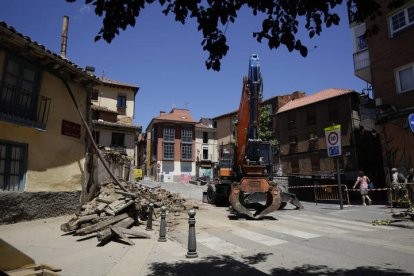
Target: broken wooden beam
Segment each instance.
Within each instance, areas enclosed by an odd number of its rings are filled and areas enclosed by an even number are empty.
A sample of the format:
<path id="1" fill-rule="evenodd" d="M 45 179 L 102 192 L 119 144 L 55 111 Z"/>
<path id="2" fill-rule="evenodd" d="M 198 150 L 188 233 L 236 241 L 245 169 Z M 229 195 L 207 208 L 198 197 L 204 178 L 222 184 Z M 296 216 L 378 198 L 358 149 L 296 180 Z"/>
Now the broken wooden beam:
<path id="1" fill-rule="evenodd" d="M 85 227 L 80 229 L 76 231 L 76 235 L 85 235 L 90 233 L 95 232 L 104 228 L 108 226 L 116 223 L 128 217 L 129 215 L 126 213 L 124 213 L 119 215 L 105 220 L 90 226 Z"/>
<path id="2" fill-rule="evenodd" d="M 112 233 L 111 229 L 107 228 L 102 231 L 99 231 L 97 234 L 98 241 L 103 242 L 109 240 L 113 235 L 113 231 Z M 114 225 L 118 227 L 125 228 L 131 227 L 135 222 L 133 218 L 129 217 L 120 221 L 115 224 Z"/>
<path id="3" fill-rule="evenodd" d="M 134 199 L 138 197 L 138 193 L 125 192 L 121 191 L 115 191 L 115 193 L 123 195 Z"/>
<path id="4" fill-rule="evenodd" d="M 95 219 L 99 217 L 97 214 L 94 214 L 90 215 L 82 216 L 77 219 L 71 221 L 67 223 L 62 224 L 61 226 L 61 230 L 64 232 L 68 232 L 78 229 L 81 224 L 90 222 Z"/>
<path id="5" fill-rule="evenodd" d="M 123 240 L 130 245 L 135 245 L 135 243 L 131 240 L 123 233 L 119 227 L 115 226 L 111 226 L 109 227 L 113 233 L 121 239 Z"/>
<path id="6" fill-rule="evenodd" d="M 134 203 L 134 200 L 118 200 L 110 204 L 104 209 L 106 213 L 110 214 L 111 215 L 115 215 L 128 207 Z"/>

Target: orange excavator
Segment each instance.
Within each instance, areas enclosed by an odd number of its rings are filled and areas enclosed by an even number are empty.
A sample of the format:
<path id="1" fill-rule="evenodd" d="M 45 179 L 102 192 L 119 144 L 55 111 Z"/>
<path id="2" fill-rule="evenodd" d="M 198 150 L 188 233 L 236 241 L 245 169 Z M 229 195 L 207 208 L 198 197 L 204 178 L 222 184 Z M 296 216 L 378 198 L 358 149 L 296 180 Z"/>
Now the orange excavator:
<path id="1" fill-rule="evenodd" d="M 222 147 L 220 157 L 219 168 L 218 172 L 219 176 L 216 180 L 209 183 L 207 187 L 207 199 L 209 203 L 217 203 L 220 198 L 228 198 L 234 212 L 243 214 L 255 219 L 260 218 L 278 209 L 289 201 L 299 208 L 303 208 L 296 196 L 283 191 L 278 187 L 277 183 L 273 182 L 271 158 L 272 154 L 271 143 L 259 139 L 259 107 L 263 85 L 258 55 L 253 54 L 250 59 L 248 77 L 243 77 L 243 85 L 241 98 L 236 125 L 236 143 L 233 149 L 229 144 L 229 148 Z"/>

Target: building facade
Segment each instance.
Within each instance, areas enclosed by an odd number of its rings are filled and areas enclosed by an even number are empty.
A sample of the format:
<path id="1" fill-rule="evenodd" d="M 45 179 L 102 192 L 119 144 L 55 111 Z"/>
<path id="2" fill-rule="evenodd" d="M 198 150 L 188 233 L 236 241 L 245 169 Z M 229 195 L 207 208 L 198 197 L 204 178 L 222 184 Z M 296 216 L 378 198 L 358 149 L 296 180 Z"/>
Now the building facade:
<path id="1" fill-rule="evenodd" d="M 87 118 L 90 114 L 89 96 L 93 86 L 99 84 L 99 80 L 68 60 L 48 50 L 43 46 L 18 32 L 4 22 L 0 22 L 0 75 L 1 79 L 0 86 L 0 190 L 25 192 L 56 191 L 81 191 L 83 182 L 85 155 L 87 144 L 84 127 L 77 109 Z M 76 105 L 72 100 L 71 92 Z"/>
<path id="2" fill-rule="evenodd" d="M 408 115 L 414 112 L 414 49 L 413 45 L 414 41 L 414 1 L 400 1 L 399 6 L 390 9 L 388 5 L 389 1 L 378 1 L 381 7 L 382 14 L 376 16 L 374 20 L 368 19 L 363 23 L 356 20 L 357 6 L 348 6 L 350 26 L 353 36 L 355 75 L 369 83 L 372 87 L 377 110 L 377 130 L 380 136 L 385 170 L 387 175 L 392 167 L 399 169 L 404 174 L 414 166 L 414 136 L 409 127 Z M 372 30 L 375 25 L 379 28 L 378 34 L 369 36 L 364 35 L 367 30 Z"/>
<path id="3" fill-rule="evenodd" d="M 161 111 L 159 116 L 152 119 L 146 130 L 147 142 L 147 146 L 146 175 L 157 180 L 167 182 L 189 182 L 196 174 L 196 162 L 195 127 L 197 123 L 193 118 L 188 109 L 173 108 L 170 113 Z"/>
<path id="4" fill-rule="evenodd" d="M 217 164 L 218 160 L 218 152 L 216 134 L 216 130 L 213 126 L 213 119 L 202 118 L 199 123 L 196 124 L 195 129 L 196 164 L 196 180 L 201 177 L 213 179 L 214 177 L 214 168 Z"/>
<path id="5" fill-rule="evenodd" d="M 340 173 L 344 181 L 352 182 L 356 180 L 357 170 L 364 170 L 366 174 L 378 184 L 383 180 L 382 174 L 378 173 L 381 169 L 381 156 L 379 148 L 379 140 L 375 130 L 375 108 L 368 108 L 374 104 L 354 91 L 342 89 L 328 89 L 314 94 L 291 101 L 280 108 L 276 115 L 278 124 L 276 129 L 277 137 L 280 142 L 280 159 L 282 171 L 289 175 L 323 177 L 327 178 L 336 174 L 336 161 L 332 158 L 328 157 L 324 129 L 330 126 L 339 124 L 341 128 L 342 154 L 339 158 Z"/>
<path id="6" fill-rule="evenodd" d="M 135 101 L 135 97 L 140 87 L 104 78 L 100 78 L 102 85 L 96 86 L 92 94 L 92 113 L 93 133 L 95 141 L 99 146 L 105 147 L 119 152 L 125 154 L 132 159 L 131 161 L 136 159 L 136 147 L 138 136 L 141 131 L 142 127 L 133 125 Z"/>

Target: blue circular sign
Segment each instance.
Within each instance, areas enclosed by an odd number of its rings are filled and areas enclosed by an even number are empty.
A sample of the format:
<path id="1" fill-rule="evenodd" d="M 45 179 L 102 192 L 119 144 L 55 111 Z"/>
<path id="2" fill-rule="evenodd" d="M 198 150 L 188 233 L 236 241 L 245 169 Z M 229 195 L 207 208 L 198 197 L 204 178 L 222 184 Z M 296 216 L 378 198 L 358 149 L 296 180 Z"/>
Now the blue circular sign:
<path id="1" fill-rule="evenodd" d="M 413 133 L 414 131 L 414 113 L 413 113 L 409 115 L 408 118 L 408 122 L 410 127 Z"/>

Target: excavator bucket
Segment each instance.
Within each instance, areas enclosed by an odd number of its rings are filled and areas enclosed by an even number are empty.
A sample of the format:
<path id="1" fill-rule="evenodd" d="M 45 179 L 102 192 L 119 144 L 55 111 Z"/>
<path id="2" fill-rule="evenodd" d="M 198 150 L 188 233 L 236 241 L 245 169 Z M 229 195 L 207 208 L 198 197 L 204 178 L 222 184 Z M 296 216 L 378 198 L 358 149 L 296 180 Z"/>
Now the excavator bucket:
<path id="1" fill-rule="evenodd" d="M 270 186 L 266 178 L 252 178 L 246 177 L 242 179 L 240 183 L 232 183 L 229 200 L 233 210 L 254 219 L 258 219 L 274 211 L 278 210 L 281 204 L 281 194 L 278 186 Z"/>

